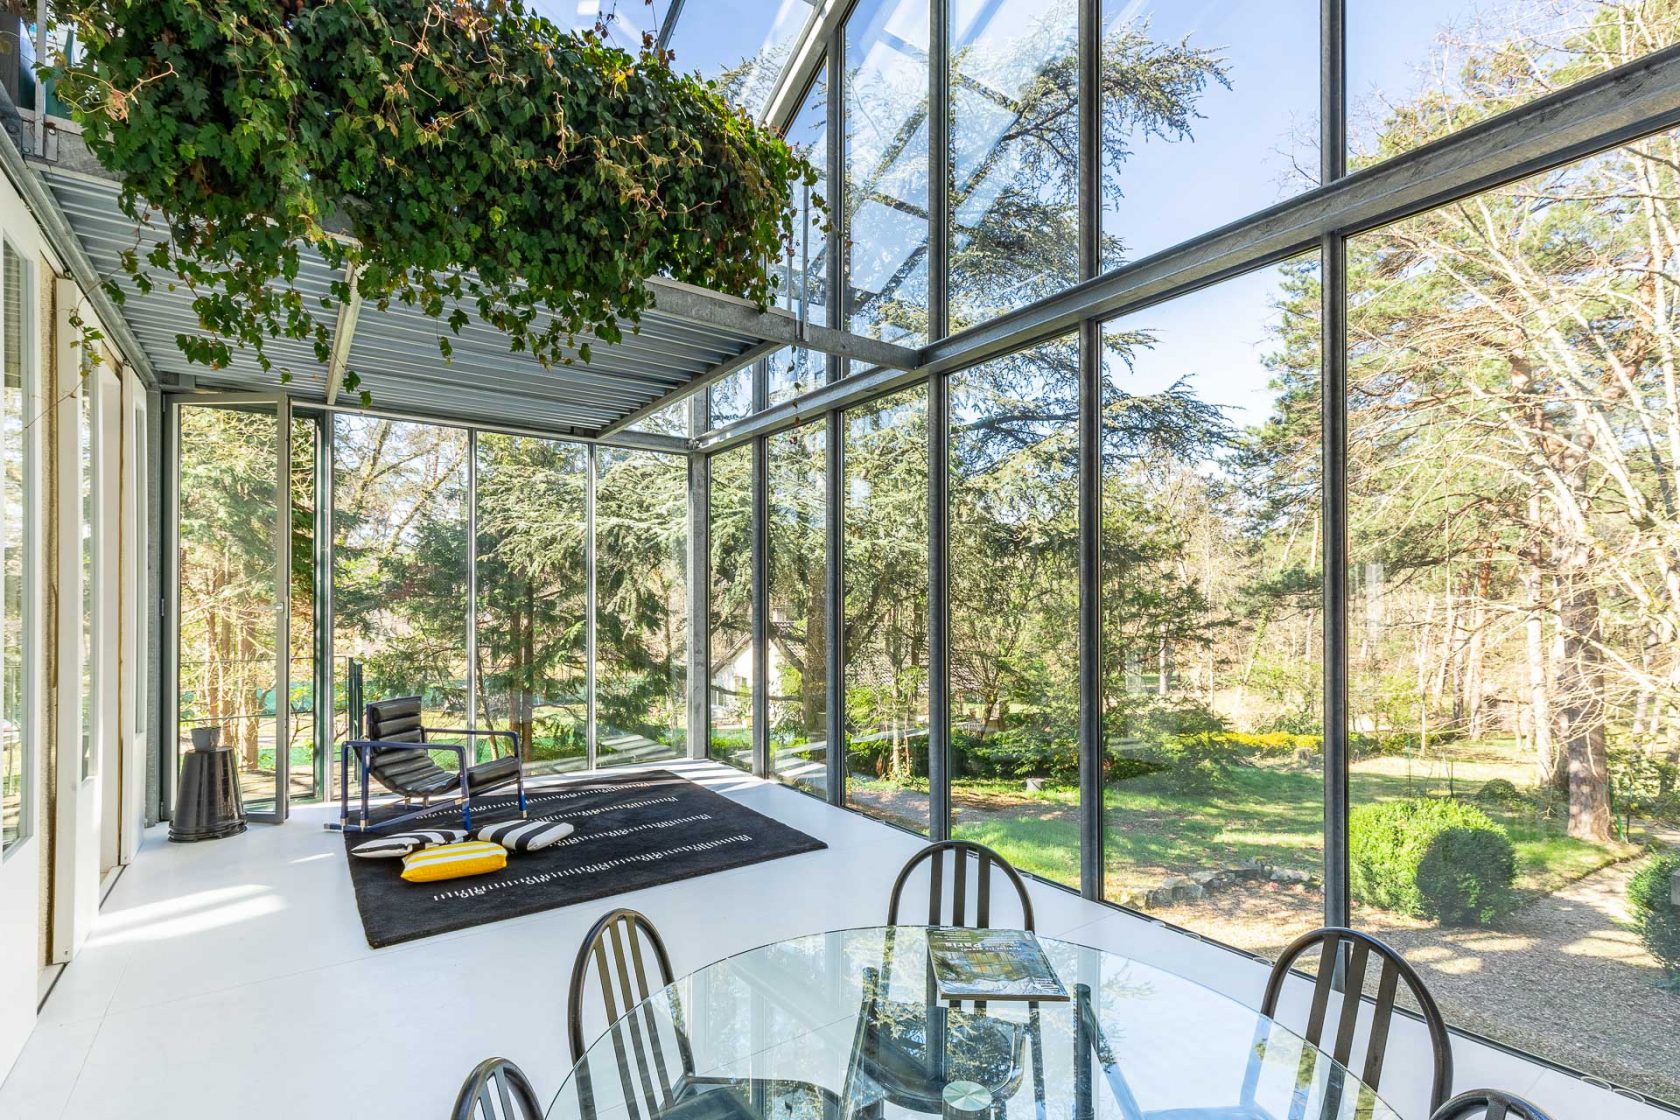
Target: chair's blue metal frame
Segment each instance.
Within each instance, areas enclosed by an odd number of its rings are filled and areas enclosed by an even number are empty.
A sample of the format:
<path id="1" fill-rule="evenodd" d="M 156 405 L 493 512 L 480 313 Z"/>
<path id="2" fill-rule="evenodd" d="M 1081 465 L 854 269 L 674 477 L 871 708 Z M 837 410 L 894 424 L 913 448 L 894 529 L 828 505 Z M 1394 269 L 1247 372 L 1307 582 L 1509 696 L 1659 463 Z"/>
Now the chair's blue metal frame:
<path id="1" fill-rule="evenodd" d="M 458 804 L 462 809 L 463 829 L 471 831 L 471 802 L 467 758 L 468 744 L 420 742 L 408 743 L 373 740 L 348 740 L 342 745 L 340 753 L 341 815 L 335 830 L 349 832 L 371 832 L 392 827 Z M 437 802 L 428 799 L 414 811 L 374 824 L 369 823 L 370 802 L 369 779 L 372 753 L 376 751 L 400 750 L 441 751 L 456 755 L 460 787 L 458 793 Z M 520 758 L 520 745 L 517 733 L 509 730 L 443 729 L 422 728 L 423 735 L 437 734 L 469 737 L 506 737 L 512 741 L 513 757 Z M 351 823 L 349 801 L 349 761 L 352 750 L 357 754 L 360 789 L 360 810 L 358 822 Z M 521 818 L 527 816 L 527 802 L 521 765 L 516 780 Z"/>

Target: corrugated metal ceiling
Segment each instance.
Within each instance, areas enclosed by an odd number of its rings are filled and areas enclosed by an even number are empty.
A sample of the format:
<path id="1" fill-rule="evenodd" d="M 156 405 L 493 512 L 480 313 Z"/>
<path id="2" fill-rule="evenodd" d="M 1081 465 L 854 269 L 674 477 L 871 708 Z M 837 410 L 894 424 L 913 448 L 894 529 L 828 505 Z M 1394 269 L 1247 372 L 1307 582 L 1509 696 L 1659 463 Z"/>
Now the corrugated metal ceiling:
<path id="1" fill-rule="evenodd" d="M 615 346 L 592 342 L 592 361 L 546 368 L 527 355 L 510 352 L 505 335 L 475 321 L 452 339 L 453 356 L 447 361 L 438 350 L 439 322 L 411 307 L 395 304 L 385 310 L 363 305 L 348 358 L 377 407 L 487 424 L 502 423 L 565 434 L 592 435 L 725 365 L 734 365 L 768 340 L 734 322 L 730 328 L 653 311 L 644 314 L 640 330 Z M 138 292 L 121 266 L 121 252 L 131 248 L 143 253 L 163 238 L 163 230 L 149 225 L 140 229 L 118 210 L 116 183 L 36 164 L 99 275 L 114 279 L 126 295 L 121 312 L 164 383 L 265 391 L 284 389 L 300 400 L 324 400 L 328 372 L 307 343 L 276 339 L 267 348 L 275 369 L 265 372 L 249 353 L 238 351 L 229 367 L 217 370 L 188 363 L 177 344 L 177 335 L 200 333 L 188 291 L 158 281 L 150 293 Z M 299 276 L 297 287 L 309 298 L 329 295 L 334 272 L 313 254 Z M 289 369 L 294 380 L 282 387 L 279 369 Z"/>

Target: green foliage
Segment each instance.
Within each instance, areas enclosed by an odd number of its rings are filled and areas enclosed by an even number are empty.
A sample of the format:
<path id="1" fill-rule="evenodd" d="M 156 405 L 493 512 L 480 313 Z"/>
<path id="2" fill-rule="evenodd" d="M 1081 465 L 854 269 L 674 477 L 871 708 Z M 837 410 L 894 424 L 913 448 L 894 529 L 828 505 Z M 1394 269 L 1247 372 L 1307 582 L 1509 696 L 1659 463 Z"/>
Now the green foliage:
<path id="1" fill-rule="evenodd" d="M 958 731 L 952 734 L 953 770 L 957 776 L 979 778 L 1043 778 L 1060 782 L 1077 782 L 1079 772 L 1077 740 L 1071 737 L 1053 737 L 1041 735 L 1029 728 L 1012 728 L 982 736 Z"/>
<path id="2" fill-rule="evenodd" d="M 1514 848 L 1505 830 L 1474 806 L 1450 799 L 1412 798 L 1359 806 L 1349 815 L 1351 874 L 1354 895 L 1368 904 L 1448 925 L 1487 925 L 1508 909 L 1514 900 L 1510 889 L 1516 873 Z"/>
<path id="3" fill-rule="evenodd" d="M 1520 805 L 1524 800 L 1514 783 L 1502 778 L 1494 778 L 1484 783 L 1475 794 L 1475 800 L 1479 803 L 1496 806 L 1507 806 Z"/>
<path id="4" fill-rule="evenodd" d="M 1680 871 L 1680 853 L 1671 852 L 1652 856 L 1628 883 L 1628 898 L 1632 908 L 1634 928 L 1649 951 L 1662 965 L 1670 979 L 1680 979 L 1680 909 L 1672 900 L 1672 884 L 1674 875 Z"/>
<path id="5" fill-rule="evenodd" d="M 123 177 L 121 207 L 138 220 L 156 211 L 172 239 L 123 263 L 141 291 L 151 290 L 151 268 L 188 287 L 205 337 L 177 339 L 188 359 L 219 368 L 243 345 L 267 368 L 266 343 L 276 337 L 310 342 L 323 362 L 330 351 L 330 320 L 318 313 L 351 297 L 343 280 L 317 302 L 296 285 L 307 248 L 354 272 L 361 297 L 376 305 L 411 304 L 457 333 L 475 316 L 545 363 L 590 359 L 585 333 L 611 343 L 653 303 L 643 280 L 658 273 L 767 304 L 776 288 L 770 265 L 792 239 L 794 187 L 816 182 L 811 165 L 696 77 L 681 75 L 651 46 L 634 55 L 607 44 L 599 33 L 566 33 L 514 0 L 68 0 L 57 13 L 73 25 L 83 52 L 59 72 L 56 85 L 100 163 Z"/>

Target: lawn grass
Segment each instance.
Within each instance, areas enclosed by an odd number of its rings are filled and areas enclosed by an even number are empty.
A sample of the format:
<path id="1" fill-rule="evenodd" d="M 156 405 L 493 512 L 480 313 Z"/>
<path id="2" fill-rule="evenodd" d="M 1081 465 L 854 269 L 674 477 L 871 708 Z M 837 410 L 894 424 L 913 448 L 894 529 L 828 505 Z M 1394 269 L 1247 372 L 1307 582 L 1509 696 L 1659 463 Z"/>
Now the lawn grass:
<path id="1" fill-rule="evenodd" d="M 1322 777 L 1318 770 L 1280 762 L 1233 768 L 1226 783 L 1204 792 L 1177 790 L 1152 775 L 1109 785 L 1105 791 L 1105 884 L 1110 894 L 1156 886 L 1163 877 L 1253 859 L 1318 875 L 1322 857 Z M 1022 869 L 1071 886 L 1079 883 L 1078 789 L 1069 783 L 1028 792 L 1022 781 L 962 779 L 953 783 L 953 834 L 995 847 Z M 1631 845 L 1597 845 L 1564 836 L 1565 822 L 1528 807 L 1485 809 L 1511 836 L 1517 863 L 1517 889 L 1545 894 L 1633 853 Z M 1510 767 L 1495 759 L 1456 764 L 1450 772 L 1387 758 L 1362 761 L 1352 767 L 1350 795 L 1355 804 L 1418 796 L 1470 795 L 1491 777 L 1503 776 Z"/>

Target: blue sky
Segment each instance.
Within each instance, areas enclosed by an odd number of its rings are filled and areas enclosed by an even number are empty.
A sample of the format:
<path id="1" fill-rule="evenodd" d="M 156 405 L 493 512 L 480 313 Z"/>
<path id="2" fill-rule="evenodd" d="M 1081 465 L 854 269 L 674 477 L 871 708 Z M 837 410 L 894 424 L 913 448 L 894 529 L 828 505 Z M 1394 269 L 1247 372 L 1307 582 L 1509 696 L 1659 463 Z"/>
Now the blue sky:
<path id="1" fill-rule="evenodd" d="M 1106 194 L 1105 230 L 1120 237 L 1133 260 L 1282 200 L 1303 187 L 1300 168 L 1313 175 L 1317 162 L 1317 0 L 1103 0 L 1106 26 L 1147 25 L 1151 39 L 1212 49 L 1226 62 L 1232 87 L 1204 91 L 1190 141 L 1141 140 Z M 1155 348 L 1137 354 L 1135 374 L 1117 365 L 1110 373 L 1129 391 L 1149 393 L 1188 375 L 1204 398 L 1226 407 L 1239 425 L 1257 422 L 1270 410 L 1271 396 L 1262 359 L 1270 345 L 1276 270 L 1263 270 L 1130 317 L 1124 325 L 1150 328 L 1160 339 Z M 1533 8 L 1532 0 L 1349 0 L 1349 85 L 1356 123 L 1372 116 L 1361 108 L 1383 100 L 1404 100 L 1416 90 L 1443 28 L 1462 26 L 1492 4 L 1518 3 Z M 810 8 L 807 0 L 686 0 L 673 41 L 680 66 L 710 75 L 797 32 Z M 627 24 L 657 26 L 670 0 L 657 0 L 650 10 L 641 0 L 541 0 L 541 11 L 575 25 L 591 23 L 604 3 Z M 998 0 L 976 10 L 991 10 L 998 34 L 1043 15 L 1058 0 Z"/>

